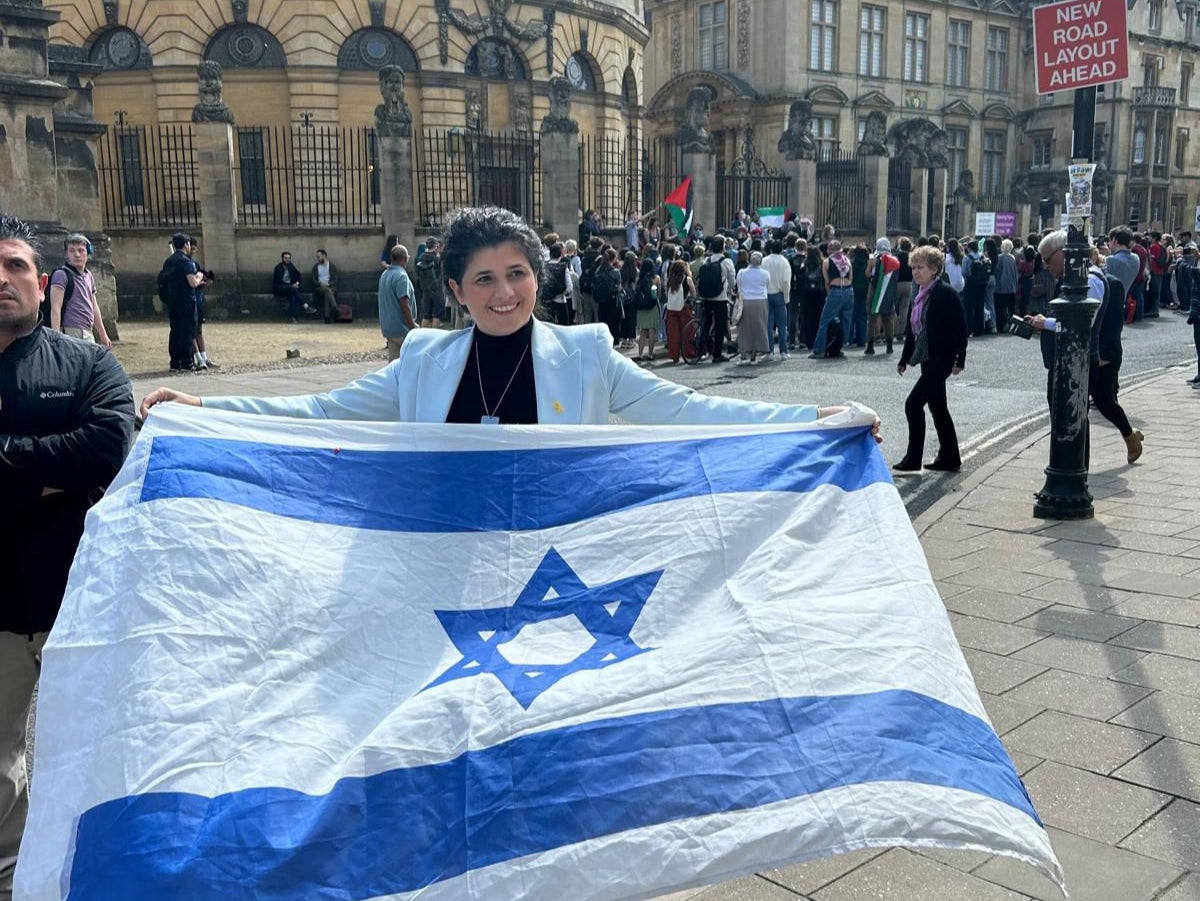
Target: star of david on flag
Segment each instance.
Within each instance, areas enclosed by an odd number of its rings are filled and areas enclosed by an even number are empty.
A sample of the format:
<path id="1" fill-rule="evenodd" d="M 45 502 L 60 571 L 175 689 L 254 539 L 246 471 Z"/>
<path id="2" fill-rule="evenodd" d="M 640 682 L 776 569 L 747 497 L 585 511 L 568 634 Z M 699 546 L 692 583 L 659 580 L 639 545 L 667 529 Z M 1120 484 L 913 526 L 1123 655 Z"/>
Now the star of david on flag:
<path id="1" fill-rule="evenodd" d="M 1033 805 L 985 712 L 903 506 L 869 432 L 875 414 L 859 409 L 809 425 L 748 427 L 500 427 L 294 421 L 169 405 L 155 408 L 111 490 L 90 513 L 58 621 L 45 649 L 39 693 L 35 768 L 44 791 L 34 791 L 14 889 L 22 901 L 256 901 L 337 898 L 359 901 L 625 901 L 642 899 L 848 850 L 901 845 L 970 849 L 1019 858 L 1061 884 L 1062 874 Z"/>
<path id="2" fill-rule="evenodd" d="M 512 607 L 471 610 L 435 610 L 444 629 L 463 656 L 428 686 L 488 674 L 497 678 L 525 709 L 542 693 L 570 674 L 582 670 L 598 670 L 646 652 L 630 639 L 630 632 L 662 573 L 650 572 L 592 588 L 586 586 L 552 547 Z"/>

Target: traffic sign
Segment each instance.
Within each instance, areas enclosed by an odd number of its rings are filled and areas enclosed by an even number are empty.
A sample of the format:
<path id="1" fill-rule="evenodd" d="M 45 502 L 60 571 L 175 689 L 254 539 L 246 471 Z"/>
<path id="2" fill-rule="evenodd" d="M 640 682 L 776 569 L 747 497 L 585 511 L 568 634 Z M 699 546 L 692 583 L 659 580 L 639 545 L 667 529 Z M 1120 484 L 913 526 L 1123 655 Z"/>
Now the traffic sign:
<path id="1" fill-rule="evenodd" d="M 1128 38 L 1126 15 L 1126 0 L 1064 0 L 1060 2 L 1035 7 L 1033 11 L 1036 93 L 1043 94 L 1088 87 L 1121 80 L 1129 77 Z"/>

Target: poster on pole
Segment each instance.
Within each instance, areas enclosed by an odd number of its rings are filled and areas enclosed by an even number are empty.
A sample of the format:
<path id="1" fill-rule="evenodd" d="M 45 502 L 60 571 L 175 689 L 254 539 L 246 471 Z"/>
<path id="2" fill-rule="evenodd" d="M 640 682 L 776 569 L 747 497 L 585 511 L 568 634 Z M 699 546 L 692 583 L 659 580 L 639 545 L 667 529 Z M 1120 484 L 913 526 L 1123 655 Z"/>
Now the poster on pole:
<path id="1" fill-rule="evenodd" d="M 1094 86 L 1129 78 L 1129 54 L 1126 0 L 1064 0 L 1033 8 L 1033 23 L 1036 93 L 1043 94 Z"/>
<path id="2" fill-rule="evenodd" d="M 981 236 L 987 237 L 996 234 L 996 214 L 993 212 L 976 212 L 975 217 L 975 224 L 974 235 Z"/>
<path id="3" fill-rule="evenodd" d="M 1069 191 L 1067 195 L 1066 209 L 1074 217 L 1082 217 L 1091 216 L 1093 211 L 1092 190 L 1094 177 L 1097 166 L 1091 162 L 1083 164 L 1073 164 L 1068 167 L 1069 179 Z"/>

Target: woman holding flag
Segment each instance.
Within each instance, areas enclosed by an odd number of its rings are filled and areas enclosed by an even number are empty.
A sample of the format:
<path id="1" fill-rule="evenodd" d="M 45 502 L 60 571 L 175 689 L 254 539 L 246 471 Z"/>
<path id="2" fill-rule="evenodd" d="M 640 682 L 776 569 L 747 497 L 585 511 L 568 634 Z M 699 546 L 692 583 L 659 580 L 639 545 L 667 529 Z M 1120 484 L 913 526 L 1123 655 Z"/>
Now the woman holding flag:
<path id="1" fill-rule="evenodd" d="M 840 413 L 847 407 L 777 404 L 708 396 L 645 371 L 614 349 L 606 326 L 554 326 L 534 319 L 542 262 L 538 235 L 515 214 L 499 208 L 467 208 L 451 216 L 443 243 L 443 271 L 447 286 L 472 315 L 475 327 L 457 331 L 417 329 L 408 337 L 398 360 L 341 388 L 322 394 L 276 398 L 226 397 L 201 398 L 163 387 L 150 392 L 141 404 L 143 416 L 157 403 L 172 402 L 278 416 L 379 421 L 514 424 L 604 424 L 614 414 L 629 422 L 649 424 L 741 424 L 806 422 Z M 871 432 L 880 441 L 878 419 Z"/>

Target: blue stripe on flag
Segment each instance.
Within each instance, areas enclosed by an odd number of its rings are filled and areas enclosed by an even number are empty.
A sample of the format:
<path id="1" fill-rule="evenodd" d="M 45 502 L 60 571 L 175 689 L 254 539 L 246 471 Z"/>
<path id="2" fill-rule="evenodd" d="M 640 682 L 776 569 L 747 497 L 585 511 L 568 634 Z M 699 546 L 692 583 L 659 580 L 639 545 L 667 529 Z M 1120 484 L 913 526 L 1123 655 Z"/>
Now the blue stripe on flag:
<path id="1" fill-rule="evenodd" d="M 428 452 L 344 450 L 172 436 L 154 438 L 140 499 L 207 498 L 306 521 L 387 531 L 431 533 L 538 530 L 651 504 L 705 495 L 760 491 L 806 492 L 826 483 L 850 491 L 890 479 L 886 464 L 866 429 L 828 429 L 628 445 L 494 451 Z"/>
<path id="2" fill-rule="evenodd" d="M 912 692 L 896 690 L 863 695 L 786 699 L 670 710 L 586 723 L 527 735 L 441 763 L 339 780 L 325 796 L 277 788 L 246 789 L 212 799 L 184 793 L 156 793 L 113 800 L 86 811 L 79 822 L 68 901 L 212 901 L 286 901 L 316 897 L 363 898 L 416 890 L 476 869 L 594 838 L 680 819 L 753 808 L 851 784 L 897 780 L 960 789 L 997 799 L 1038 821 L 1032 805 L 994 731 L 983 721 L 959 709 Z"/>

